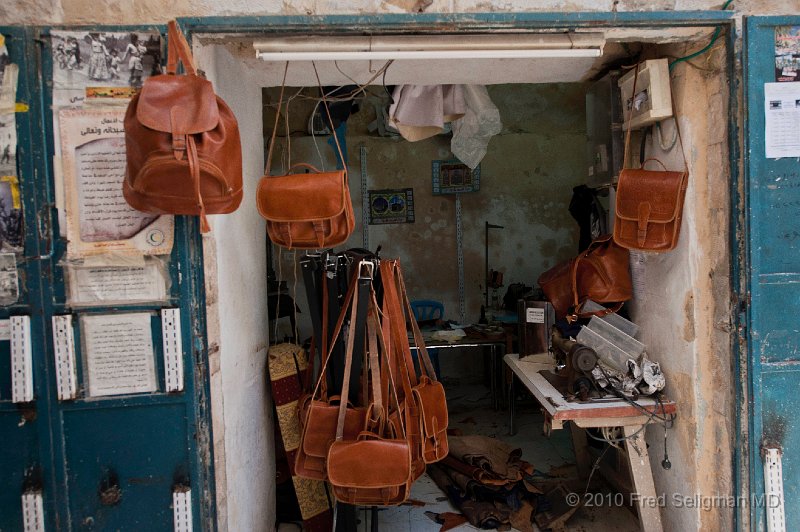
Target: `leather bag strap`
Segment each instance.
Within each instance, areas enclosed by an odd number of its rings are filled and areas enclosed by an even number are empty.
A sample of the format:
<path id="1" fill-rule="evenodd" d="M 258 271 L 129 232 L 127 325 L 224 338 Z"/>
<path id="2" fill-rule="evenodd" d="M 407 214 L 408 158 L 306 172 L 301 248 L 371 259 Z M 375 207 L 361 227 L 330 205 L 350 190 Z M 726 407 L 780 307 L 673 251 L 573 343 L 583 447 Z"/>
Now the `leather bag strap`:
<path id="1" fill-rule="evenodd" d="M 364 292 L 369 290 L 369 286 L 370 280 L 359 277 L 358 282 L 358 289 L 359 293 L 358 297 L 353 298 L 350 309 L 350 326 L 348 329 L 345 351 L 345 362 L 338 416 L 336 434 L 336 442 L 343 439 L 344 424 L 349 394 L 350 382 L 350 377 L 353 360 L 353 350 L 355 339 L 357 315 L 358 312 L 359 300 L 363 303 L 365 301 Z"/>
<path id="2" fill-rule="evenodd" d="M 168 21 L 168 43 L 167 50 L 168 54 L 167 69 L 168 74 L 176 74 L 177 70 L 178 62 L 182 63 L 186 74 L 191 75 L 197 75 L 190 47 L 185 37 L 179 28 L 175 20 Z"/>
<path id="3" fill-rule="evenodd" d="M 271 164 L 277 131 L 280 115 L 281 108 L 283 104 L 283 99 L 285 88 L 286 79 L 288 71 L 289 62 L 287 61 L 286 63 L 281 87 L 279 97 L 276 108 L 275 120 L 268 150 L 267 160 L 264 173 L 265 177 L 270 175 Z"/>
<path id="4" fill-rule="evenodd" d="M 312 61 L 312 64 L 321 94 L 322 99 L 331 128 L 331 132 L 338 152 L 339 158 L 342 162 L 344 172 L 347 176 L 347 161 L 344 160 L 343 154 L 338 138 L 329 108 L 329 107 L 325 92 L 321 84 L 315 62 Z"/>
<path id="5" fill-rule="evenodd" d="M 435 370 L 424 342 L 424 338 L 414 314 L 407 293 L 399 264 L 397 261 L 395 268 L 401 297 L 405 306 L 405 310 L 413 332 L 414 341 L 418 352 L 418 357 L 420 360 L 420 370 L 423 375 L 427 375 L 432 381 L 437 381 Z"/>

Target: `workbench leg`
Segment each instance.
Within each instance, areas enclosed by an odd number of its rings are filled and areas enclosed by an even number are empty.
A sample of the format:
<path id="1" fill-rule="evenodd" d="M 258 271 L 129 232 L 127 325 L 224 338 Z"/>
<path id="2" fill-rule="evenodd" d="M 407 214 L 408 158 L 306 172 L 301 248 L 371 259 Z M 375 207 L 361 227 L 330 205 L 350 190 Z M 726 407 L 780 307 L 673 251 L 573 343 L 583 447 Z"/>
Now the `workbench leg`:
<path id="1" fill-rule="evenodd" d="M 625 444 L 633 487 L 633 492 L 638 498 L 636 504 L 639 515 L 641 531 L 646 532 L 663 532 L 660 509 L 658 504 L 652 503 L 657 499 L 648 452 L 643 430 L 639 430 L 642 426 L 623 426 L 623 433 L 625 437 Z"/>
<path id="2" fill-rule="evenodd" d="M 588 442 L 585 430 L 578 427 L 574 422 L 570 422 L 570 427 L 573 445 L 576 461 L 576 467 L 579 478 L 584 479 L 588 479 L 591 472 L 592 464 L 592 458 L 587 446 Z"/>
<path id="3" fill-rule="evenodd" d="M 513 436 L 516 434 L 515 420 L 516 386 L 515 387 L 516 375 L 511 371 L 511 380 L 509 386 L 509 394 L 508 398 L 509 404 L 509 434 Z"/>
<path id="4" fill-rule="evenodd" d="M 493 409 L 497 412 L 499 403 L 498 398 L 497 375 L 496 347 L 493 343 L 490 347 L 490 377 L 491 383 L 490 387 L 491 391 Z"/>

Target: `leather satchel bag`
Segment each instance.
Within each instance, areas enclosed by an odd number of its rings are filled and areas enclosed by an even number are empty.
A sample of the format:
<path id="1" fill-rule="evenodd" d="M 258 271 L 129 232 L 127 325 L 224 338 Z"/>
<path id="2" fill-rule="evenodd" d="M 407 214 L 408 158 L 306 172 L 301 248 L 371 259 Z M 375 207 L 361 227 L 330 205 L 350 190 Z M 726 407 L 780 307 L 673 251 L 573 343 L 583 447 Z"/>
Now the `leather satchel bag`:
<path id="1" fill-rule="evenodd" d="M 127 157 L 127 169 L 123 187 L 123 195 L 130 206 L 144 213 L 198 215 L 201 219 L 201 232 L 210 231 L 206 214 L 230 213 L 237 209 L 242 199 L 242 151 L 236 118 L 224 101 L 215 94 L 211 83 L 198 75 L 187 43 L 174 20 L 168 23 L 168 57 L 167 74 L 150 77 L 145 81 L 141 91 L 133 97 L 128 107 L 124 121 Z M 185 75 L 176 75 L 178 61 L 183 64 Z"/>
<path id="2" fill-rule="evenodd" d="M 652 158 L 645 160 L 640 169 L 625 168 L 621 170 L 617 189 L 613 238 L 616 243 L 625 248 L 642 251 L 661 252 L 672 250 L 677 244 L 681 226 L 684 202 L 688 181 L 688 165 L 684 154 L 684 170 L 680 171 L 667 171 L 663 163 L 657 159 Z M 629 118 L 623 161 L 627 161 L 631 132 Z M 661 165 L 663 170 L 647 170 L 642 167 L 649 161 L 653 161 Z M 675 125 L 682 156 L 684 153 L 678 120 L 675 116 Z M 638 64 L 633 86 L 634 95 L 638 74 Z M 673 98 L 673 113 L 675 107 Z"/>
<path id="3" fill-rule="evenodd" d="M 574 316 L 586 317 L 597 313 L 580 315 L 580 307 L 588 298 L 600 303 L 617 303 L 618 307 L 609 309 L 608 313 L 620 309 L 622 303 L 632 298 L 632 285 L 629 267 L 629 251 L 615 244 L 610 235 L 606 235 L 593 241 L 589 247 L 577 257 L 565 262 L 561 263 L 540 275 L 538 282 L 548 299 L 552 304 L 558 319 L 566 317 L 572 307 Z"/>
<path id="4" fill-rule="evenodd" d="M 344 169 L 324 172 L 309 164 L 303 163 L 292 166 L 284 176 L 270 176 L 271 163 L 284 89 L 282 84 L 267 160 L 265 174 L 259 183 L 256 195 L 257 206 L 260 214 L 267 222 L 268 235 L 274 243 L 289 249 L 315 249 L 340 245 L 346 241 L 355 227 L 355 220 L 349 188 L 346 166 L 335 130 L 333 136 Z M 324 106 L 334 131 L 333 123 L 324 90 L 321 89 Z M 298 167 L 310 171 L 305 173 L 293 173 Z"/>
<path id="5" fill-rule="evenodd" d="M 380 353 L 386 360 L 388 352 L 379 323 L 377 302 L 372 298 L 367 319 L 368 353 L 371 375 L 372 393 L 366 429 L 354 439 L 348 439 L 344 433 L 345 407 L 340 404 L 339 423 L 337 427 L 336 440 L 330 447 L 327 460 L 328 478 L 337 500 L 353 505 L 379 505 L 383 506 L 400 504 L 407 500 L 413 482 L 410 445 L 402 425 L 398 427 L 400 432 L 393 432 L 387 422 L 387 417 L 393 396 L 395 409 L 401 408 L 393 378 L 389 377 L 390 393 L 385 396 L 382 391 L 383 373 L 389 371 L 386 361 L 381 372 Z M 352 343 L 348 342 L 345 361 L 342 392 L 343 397 L 348 392 L 352 362 Z"/>
<path id="6" fill-rule="evenodd" d="M 449 452 L 447 433 L 449 420 L 445 392 L 437 377 L 425 345 L 423 336 L 415 319 L 406 290 L 399 262 L 395 260 L 383 260 L 381 264 L 381 273 L 384 289 L 384 301 L 387 305 L 384 315 L 390 319 L 400 362 L 404 366 L 401 370 L 404 381 L 410 383 L 405 393 L 407 430 L 411 436 L 412 445 L 419 449 L 412 452 L 412 457 L 418 457 L 422 464 L 434 463 L 444 458 Z M 407 335 L 406 318 L 410 324 L 419 359 L 419 377 L 416 371 Z M 415 460 L 415 472 L 425 468 L 416 466 L 419 462 Z"/>

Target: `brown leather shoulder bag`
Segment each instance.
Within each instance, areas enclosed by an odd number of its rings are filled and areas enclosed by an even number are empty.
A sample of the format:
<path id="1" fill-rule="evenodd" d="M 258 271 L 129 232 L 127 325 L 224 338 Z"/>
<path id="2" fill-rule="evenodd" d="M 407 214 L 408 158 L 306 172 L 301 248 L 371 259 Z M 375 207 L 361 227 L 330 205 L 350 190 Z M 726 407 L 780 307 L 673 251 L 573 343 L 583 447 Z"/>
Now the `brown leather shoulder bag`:
<path id="1" fill-rule="evenodd" d="M 272 156 L 285 86 L 285 71 L 276 112 L 276 117 L 268 152 L 265 174 L 259 183 L 256 196 L 257 206 L 260 214 L 267 222 L 268 235 L 273 242 L 289 249 L 315 249 L 340 245 L 346 241 L 355 227 L 355 222 L 347 175 L 346 164 L 334 128 L 324 91 L 320 86 L 324 107 L 332 127 L 332 134 L 344 169 L 326 172 L 320 171 L 310 164 L 302 163 L 292 166 L 284 176 L 270 176 Z M 307 169 L 307 173 L 292 173 L 297 168 Z"/>
<path id="2" fill-rule="evenodd" d="M 168 55 L 167 74 L 150 77 L 144 83 L 141 91 L 133 97 L 128 107 L 124 121 L 127 157 L 127 169 L 123 187 L 123 194 L 127 202 L 138 211 L 156 214 L 200 215 L 202 232 L 210 230 L 205 214 L 231 213 L 237 209 L 242 199 L 242 152 L 237 121 L 229 107 L 214 92 L 210 82 L 197 75 L 188 43 L 175 22 L 168 23 Z M 178 61 L 183 64 L 185 75 L 176 75 Z"/>
<path id="3" fill-rule="evenodd" d="M 632 298 L 632 285 L 629 267 L 629 251 L 615 244 L 610 235 L 605 235 L 593 241 L 589 247 L 577 257 L 565 262 L 561 263 L 540 275 L 538 282 L 548 299 L 553 305 L 557 318 L 566 317 L 572 306 L 574 315 L 580 315 L 580 307 L 588 298 L 600 303 L 621 303 Z M 620 305 L 611 311 L 619 310 Z"/>
<path id="4" fill-rule="evenodd" d="M 621 170 L 617 189 L 613 238 L 616 243 L 625 248 L 642 251 L 661 252 L 672 250 L 677 244 L 682 221 L 682 214 L 689 175 L 677 116 L 675 116 L 675 126 L 681 152 L 684 157 L 684 171 L 668 171 L 662 162 L 653 158 L 645 160 L 640 169 L 625 168 Z M 629 118 L 623 161 L 627 161 L 631 132 Z M 661 165 L 663 170 L 647 170 L 642 167 L 649 161 L 654 161 Z M 635 95 L 638 64 L 632 89 Z M 673 98 L 673 114 L 676 111 Z"/>

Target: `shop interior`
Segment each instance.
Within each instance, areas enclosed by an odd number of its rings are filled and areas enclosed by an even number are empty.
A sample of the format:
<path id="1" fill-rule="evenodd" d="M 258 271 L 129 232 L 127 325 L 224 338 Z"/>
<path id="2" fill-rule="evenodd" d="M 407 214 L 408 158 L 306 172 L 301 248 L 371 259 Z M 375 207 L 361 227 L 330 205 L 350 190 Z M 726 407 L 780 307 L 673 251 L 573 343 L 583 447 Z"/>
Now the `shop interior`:
<path id="1" fill-rule="evenodd" d="M 573 446 L 576 430 L 557 430 L 537 399 L 503 361 L 504 355 L 542 346 L 526 335 L 526 301 L 546 301 L 537 281 L 543 273 L 583 252 L 594 238 L 614 231 L 616 185 L 622 165 L 637 167 L 649 157 L 658 157 L 669 170 L 680 170 L 684 162 L 675 118 L 694 128 L 688 136 L 699 145 L 708 140 L 695 119 L 706 102 L 706 92 L 690 97 L 692 83 L 724 78 L 723 40 L 709 42 L 713 32 L 705 28 L 683 28 L 675 31 L 638 29 L 626 32 L 552 34 L 538 38 L 557 53 L 529 58 L 468 56 L 416 59 L 362 59 L 343 52 L 340 59 L 310 61 L 303 55 L 317 45 L 334 53 L 346 47 L 333 35 L 310 39 L 240 39 L 202 36 L 197 54 L 210 66 L 208 76 L 235 111 L 249 110 L 240 122 L 245 139 L 247 129 L 263 131 L 263 157 L 255 143 L 244 141 L 245 171 L 257 174 L 272 147 L 271 175 L 281 175 L 300 162 L 324 171 L 336 169 L 339 149 L 346 161 L 356 229 L 336 251 L 358 248 L 400 262 L 409 300 L 434 308 L 433 315 L 415 312 L 429 344 L 479 340 L 477 345 L 431 349 L 437 376 L 445 386 L 451 436 L 480 435 L 498 439 L 521 451 L 525 496 L 482 516 L 467 515 L 428 474 L 415 483 L 408 504 L 376 510 L 360 506 L 352 516 L 360 530 L 437 530 L 444 525 L 496 529 L 637 530 L 644 524 L 635 505 L 564 505 L 564 493 L 616 497 L 638 472 L 626 470 L 624 432 L 592 428 L 580 454 Z M 309 345 L 315 330 L 302 266 L 315 251 L 289 249 L 266 242 L 266 262 L 246 260 L 257 253 L 221 237 L 229 230 L 251 231 L 253 213 L 215 220 L 218 277 L 257 276 L 269 295 L 268 335 L 270 346 L 287 342 Z M 679 400 L 680 389 L 670 385 L 671 360 L 662 351 L 670 348 L 671 331 L 659 329 L 649 310 L 668 303 L 655 301 L 678 284 L 695 238 L 693 208 L 688 205 L 678 248 L 661 255 L 631 255 L 633 298 L 617 313 L 639 326 L 635 336 L 665 377 L 663 399 Z M 622 89 L 639 62 L 652 59 L 640 98 L 657 98 L 663 87 L 679 93 L 667 98 L 669 110 L 632 130 L 628 159 L 623 161 L 625 138 Z M 647 433 L 653 477 L 663 484 L 679 483 L 683 468 L 671 447 L 681 423 L 650 418 Z M 439 109 L 430 128 L 401 129 L 393 119 L 398 101 L 410 102 L 406 86 L 438 87 Z M 460 87 L 460 114 L 474 121 L 467 127 L 440 115 L 443 89 L 446 108 L 451 85 Z M 282 501 L 293 488 L 290 480 L 277 484 L 278 518 L 284 528 L 299 520 Z M 562 38 L 572 41 L 564 50 L 598 48 L 598 55 L 562 53 Z M 252 287 L 243 287 L 239 304 L 248 304 Z M 571 381 L 568 400 L 578 400 L 578 385 Z M 526 498 L 530 502 L 526 522 L 519 501 Z M 589 465 L 590 478 L 579 475 L 580 462 Z M 477 162 L 471 169 L 453 153 Z M 544 352 L 552 358 L 548 330 Z M 513 401 L 516 412 L 512 428 L 509 413 Z M 338 150 L 330 130 L 337 131 Z M 276 451 L 280 479 L 281 453 Z"/>

